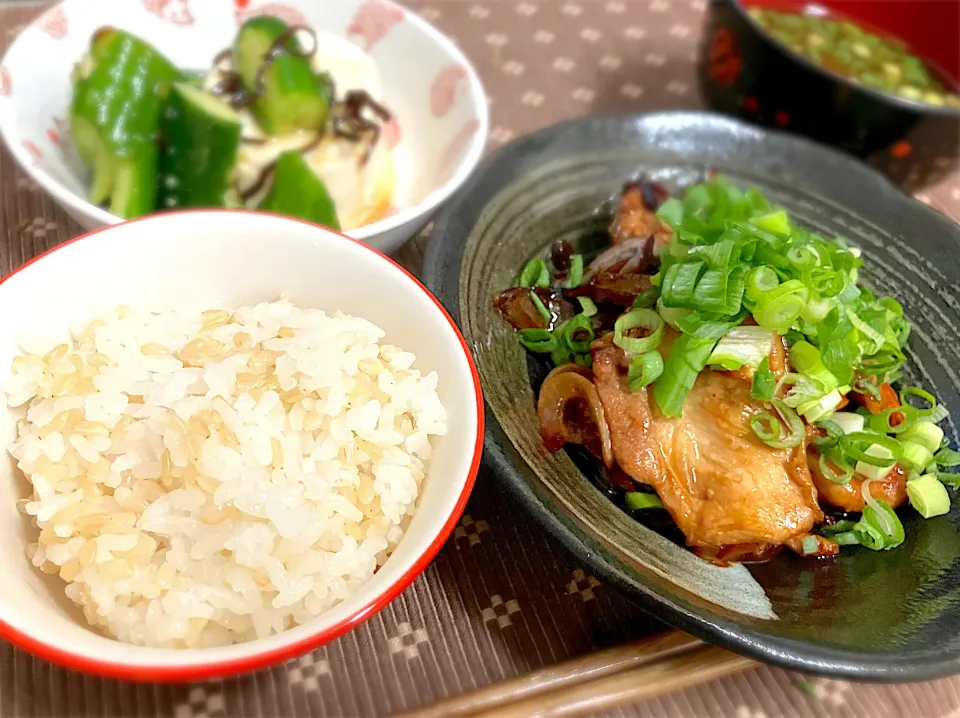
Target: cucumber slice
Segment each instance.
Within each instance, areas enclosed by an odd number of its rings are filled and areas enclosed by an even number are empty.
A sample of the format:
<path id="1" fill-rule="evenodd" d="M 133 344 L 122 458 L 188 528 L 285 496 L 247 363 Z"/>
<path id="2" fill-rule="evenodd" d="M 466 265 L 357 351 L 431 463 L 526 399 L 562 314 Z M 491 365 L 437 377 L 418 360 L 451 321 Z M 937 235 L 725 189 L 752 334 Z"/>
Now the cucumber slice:
<path id="1" fill-rule="evenodd" d="M 155 209 L 158 154 L 157 137 L 162 111 L 172 83 L 181 77 L 179 71 L 153 47 L 128 33 L 111 28 L 102 28 L 93 35 L 89 57 L 85 57 L 76 73 L 70 110 L 71 132 L 81 157 L 92 167 L 93 177 L 90 198 L 96 204 L 109 203 L 110 212 L 126 219 L 150 213 Z"/>
<path id="2" fill-rule="evenodd" d="M 114 180 L 113 167 L 109 153 L 96 127 L 83 117 L 72 116 L 70 127 L 74 143 L 78 153 L 85 163 L 91 167 L 93 175 L 92 185 L 89 194 L 89 200 L 95 204 L 102 204 L 109 199 Z"/>
<path id="3" fill-rule="evenodd" d="M 155 211 L 157 165 L 159 151 L 155 148 L 138 153 L 135 157 L 113 159 L 113 184 L 110 200 L 110 213 L 125 218 L 140 217 Z"/>
<path id="4" fill-rule="evenodd" d="M 233 52 L 233 59 L 235 68 L 245 85 L 250 89 L 254 89 L 256 85 L 256 78 L 267 54 L 277 39 L 289 30 L 289 25 L 278 17 L 263 15 L 249 19 L 241 27 L 236 37 Z"/>
<path id="5" fill-rule="evenodd" d="M 226 102 L 187 83 L 176 83 L 173 87 L 161 125 L 166 144 L 160 161 L 159 184 L 159 209 L 164 210 L 191 207 L 224 207 L 237 161 L 242 129 L 239 116 Z"/>
<path id="6" fill-rule="evenodd" d="M 134 156 L 122 158 L 112 156 L 96 127 L 82 117 L 73 117 L 71 124 L 72 135 L 79 154 L 92 168 L 92 181 L 88 199 L 99 206 L 108 203 L 111 213 L 123 218 L 130 218 L 144 215 L 154 211 L 157 158 L 157 149 L 151 145 L 143 146 Z"/>
<path id="7" fill-rule="evenodd" d="M 268 193 L 257 209 L 295 217 L 337 230 L 341 228 L 337 215 L 335 205 L 324 183 L 313 171 L 299 153 L 293 151 L 282 153 L 276 162 L 274 181 Z"/>
<path id="8" fill-rule="evenodd" d="M 208 73 L 206 70 L 182 70 L 183 82 L 197 88 L 202 88 Z"/>
<path id="9" fill-rule="evenodd" d="M 286 37 L 291 27 L 278 18 L 271 16 L 257 16 L 246 21 L 237 34 L 233 51 L 233 59 L 246 91 L 254 94 L 262 91 L 251 106 L 252 111 L 263 131 L 272 136 L 291 134 L 299 130 L 318 131 L 324 127 L 329 111 L 331 94 L 329 84 L 315 73 L 308 59 L 280 49 L 274 50 L 276 42 L 283 37 L 283 46 L 299 54 L 303 49 L 295 36 Z"/>

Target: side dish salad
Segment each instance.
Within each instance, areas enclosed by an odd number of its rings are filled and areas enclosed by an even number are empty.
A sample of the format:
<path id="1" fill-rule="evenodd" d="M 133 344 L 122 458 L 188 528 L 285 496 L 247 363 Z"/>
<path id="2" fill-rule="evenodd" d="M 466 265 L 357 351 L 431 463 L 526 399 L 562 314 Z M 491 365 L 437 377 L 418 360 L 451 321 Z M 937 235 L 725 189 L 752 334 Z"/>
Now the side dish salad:
<path id="1" fill-rule="evenodd" d="M 93 174 L 88 199 L 124 219 L 166 210 L 219 207 L 256 209 L 294 216 L 337 229 L 352 229 L 381 218 L 391 205 L 395 181 L 392 154 L 379 139 L 392 114 L 381 104 L 380 78 L 372 59 L 350 42 L 266 15 L 249 18 L 240 29 L 232 47 L 218 54 L 209 73 L 180 69 L 155 48 L 129 32 L 103 27 L 92 36 L 89 52 L 77 64 L 72 76 L 74 91 L 69 117 L 74 146 Z M 351 84 L 338 88 L 340 79 Z"/>

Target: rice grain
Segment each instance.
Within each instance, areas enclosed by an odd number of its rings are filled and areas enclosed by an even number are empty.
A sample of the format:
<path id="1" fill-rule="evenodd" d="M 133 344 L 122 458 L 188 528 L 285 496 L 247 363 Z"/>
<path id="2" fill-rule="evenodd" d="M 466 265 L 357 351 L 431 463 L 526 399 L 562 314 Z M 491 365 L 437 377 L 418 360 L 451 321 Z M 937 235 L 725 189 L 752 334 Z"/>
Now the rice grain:
<path id="1" fill-rule="evenodd" d="M 447 414 L 437 391 L 438 376 L 417 371 L 415 355 L 381 342 L 385 332 L 363 318 L 299 308 L 282 300 L 235 309 L 150 313 L 125 305 L 75 331 L 73 341 L 26 352 L 14 358 L 12 375 L 3 387 L 8 404 L 19 413 L 17 438 L 10 450 L 34 491 L 17 505 L 39 528 L 37 543 L 28 546 L 27 557 L 41 572 L 58 574 L 91 625 L 124 642 L 159 647 L 208 647 L 265 637 L 316 617 L 359 589 L 394 551 L 413 515 L 432 449 L 431 438 L 446 433 Z"/>

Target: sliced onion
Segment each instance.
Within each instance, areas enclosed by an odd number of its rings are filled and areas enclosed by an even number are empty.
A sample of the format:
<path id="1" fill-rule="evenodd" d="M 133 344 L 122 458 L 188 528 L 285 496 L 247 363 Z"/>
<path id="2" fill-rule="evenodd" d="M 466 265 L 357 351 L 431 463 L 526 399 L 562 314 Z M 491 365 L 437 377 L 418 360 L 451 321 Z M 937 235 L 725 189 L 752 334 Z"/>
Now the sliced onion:
<path id="1" fill-rule="evenodd" d="M 886 536 L 893 536 L 895 532 L 896 528 L 887 513 L 878 501 L 872 495 L 871 487 L 874 479 L 868 479 L 862 483 L 861 492 L 866 506 L 870 506 L 874 511 L 880 528 Z"/>
<path id="2" fill-rule="evenodd" d="M 552 378 L 568 372 L 576 373 L 587 378 L 592 382 L 594 377 L 592 370 L 590 368 L 571 362 L 557 366 L 549 372 L 545 379 L 544 384 Z"/>
<path id="3" fill-rule="evenodd" d="M 567 443 L 582 444 L 586 443 L 588 426 L 580 426 L 570 423 L 566 414 L 568 403 L 577 400 L 582 401 L 590 421 L 596 428 L 600 441 L 602 458 L 606 467 L 613 467 L 614 459 L 610 434 L 598 393 L 592 381 L 592 372 L 576 364 L 565 364 L 551 371 L 541 386 L 537 409 L 542 437 L 548 450 L 557 451 Z"/>
<path id="4" fill-rule="evenodd" d="M 597 274 L 614 270 L 618 274 L 626 274 L 641 269 L 646 269 L 649 265 L 652 257 L 653 237 L 630 239 L 615 245 L 602 253 L 591 262 L 584 278 L 586 282 Z"/>

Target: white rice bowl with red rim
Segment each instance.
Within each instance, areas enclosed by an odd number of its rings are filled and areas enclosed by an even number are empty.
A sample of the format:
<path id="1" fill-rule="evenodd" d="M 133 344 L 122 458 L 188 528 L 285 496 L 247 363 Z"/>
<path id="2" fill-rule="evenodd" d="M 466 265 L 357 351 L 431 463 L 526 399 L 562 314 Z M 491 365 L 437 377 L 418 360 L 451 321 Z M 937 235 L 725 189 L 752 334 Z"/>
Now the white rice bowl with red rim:
<path id="1" fill-rule="evenodd" d="M 64 580 L 41 573 L 27 557 L 27 546 L 37 541 L 37 530 L 19 512 L 33 497 L 30 484 L 12 462 L 4 466 L 0 503 L 8 518 L 0 527 L 0 556 L 11 587 L 0 598 L 0 635 L 32 651 L 70 666 L 115 676 L 141 679 L 203 677 L 263 666 L 322 643 L 357 624 L 395 595 L 425 567 L 459 518 L 478 466 L 482 432 L 482 401 L 473 361 L 451 321 L 424 288 L 386 258 L 321 228 L 282 218 L 238 212 L 201 212 L 168 215 L 113 227 L 64 246 L 8 277 L 0 286 L 0 381 L 22 401 L 39 382 L 11 380 L 10 368 L 25 336 L 38 337 L 41 346 L 54 346 L 80 325 L 126 304 L 126 319 L 101 327 L 97 346 L 115 352 L 116 365 L 131 368 L 118 339 L 152 337 L 184 351 L 207 318 L 219 325 L 226 315 L 200 313 L 201 309 L 224 308 L 235 321 L 212 329 L 225 341 L 243 331 L 284 357 L 275 373 L 282 394 L 318 382 L 330 413 L 316 412 L 321 441 L 292 446 L 290 411 L 281 419 L 275 396 L 263 393 L 273 405 L 244 404 L 235 393 L 250 377 L 216 367 L 209 381 L 234 400 L 189 394 L 208 385 L 202 380 L 181 396 L 186 377 L 162 351 L 154 356 L 151 370 L 135 362 L 129 376 L 105 379 L 110 390 L 140 391 L 153 398 L 132 408 L 133 413 L 172 416 L 177 411 L 160 405 L 183 402 L 178 415 L 203 416 L 216 401 L 222 416 L 232 411 L 263 414 L 246 435 L 234 431 L 251 463 L 214 464 L 203 469 L 230 481 L 179 483 L 147 517 L 136 538 L 96 547 L 101 567 L 118 556 L 134 559 L 144 548 L 140 536 L 149 535 L 169 552 L 186 591 L 153 611 L 153 626 L 124 599 L 110 607 L 118 585 L 104 579 L 96 606 L 105 634 L 162 647 L 129 645 L 93 631 L 64 594 Z M 302 476 L 274 496 L 277 442 L 285 465 L 299 455 L 327 460 L 334 451 L 343 469 L 301 504 L 290 498 L 311 490 Z M 140 434 L 138 447 L 153 446 L 155 453 L 116 466 L 129 476 L 156 474 L 158 456 L 168 453 L 160 472 L 189 461 L 164 423 Z M 386 425 L 370 424 L 374 409 L 367 401 L 348 408 L 342 396 L 331 401 L 331 387 L 349 388 L 371 391 L 381 417 L 390 401 L 407 402 L 410 433 L 401 440 Z M 243 524 L 236 535 L 199 530 L 196 515 L 216 491 L 242 514 L 228 517 Z M 370 471 L 376 449 L 413 464 L 411 473 Z M 0 417 L 6 447 L 14 446 L 23 410 L 7 408 Z M 120 407 L 98 395 L 90 421 L 111 422 Z M 211 607 L 231 601 L 235 631 L 209 620 Z M 80 451 L 68 439 L 34 446 L 32 456 Z M 306 568 L 292 559 L 318 549 L 339 558 Z M 35 401 L 32 421 L 53 420 L 53 405 Z M 27 509 L 48 521 L 64 507 L 56 503 Z M 236 573 L 216 591 L 212 579 L 228 569 Z M 371 486 L 363 477 L 372 478 L 380 510 L 370 512 Z M 268 492 L 237 498 L 254 483 Z M 79 441 L 83 452 L 108 450 Z M 337 344 L 330 337 L 347 334 L 353 342 Z M 358 539 L 357 528 L 374 517 L 378 527 L 368 524 Z M 296 540 L 313 542 L 308 552 L 296 547 Z M 416 463 L 424 466 L 418 489 Z M 199 619 L 212 631 L 198 633 Z M 66 548 L 55 558 L 71 560 Z M 196 595 L 197 578 L 206 588 Z M 282 293 L 291 303 L 275 303 Z M 167 369 L 169 380 L 155 381 Z M 91 442 L 103 430 L 90 430 Z"/>

